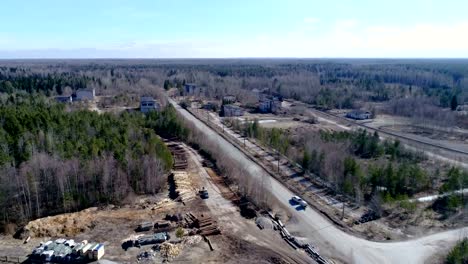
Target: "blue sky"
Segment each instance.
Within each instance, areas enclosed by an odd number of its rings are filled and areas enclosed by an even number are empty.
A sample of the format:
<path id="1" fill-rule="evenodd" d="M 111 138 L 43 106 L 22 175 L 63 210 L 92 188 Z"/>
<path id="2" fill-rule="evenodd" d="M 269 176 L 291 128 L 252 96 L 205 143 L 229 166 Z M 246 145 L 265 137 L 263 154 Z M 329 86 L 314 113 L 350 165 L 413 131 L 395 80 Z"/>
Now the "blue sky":
<path id="1" fill-rule="evenodd" d="M 391 1 L 365 0 L 330 0 L 326 1 L 304 0 L 142 0 L 127 1 L 123 0 L 28 0 L 6 0 L 1 2 L 0 31 L 0 58 L 103 58 L 108 57 L 161 58 L 212 57 L 426 57 L 468 57 L 468 0 L 425 1 L 419 0 L 395 0 Z"/>

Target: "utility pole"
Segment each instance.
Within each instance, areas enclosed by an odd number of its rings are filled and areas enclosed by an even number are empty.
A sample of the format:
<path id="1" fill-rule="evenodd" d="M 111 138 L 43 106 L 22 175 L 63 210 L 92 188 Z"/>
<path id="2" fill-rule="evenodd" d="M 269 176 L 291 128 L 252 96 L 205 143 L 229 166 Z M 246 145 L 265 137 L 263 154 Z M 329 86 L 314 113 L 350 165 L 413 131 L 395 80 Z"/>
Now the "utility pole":
<path id="1" fill-rule="evenodd" d="M 345 207 L 345 203 L 343 200 L 342 207 L 342 213 L 341 220 L 345 219 L 344 218 Z"/>
<path id="2" fill-rule="evenodd" d="M 278 165 L 277 170 L 279 175 L 280 165 L 280 155 L 279 151 L 277 151 L 278 159 Z"/>

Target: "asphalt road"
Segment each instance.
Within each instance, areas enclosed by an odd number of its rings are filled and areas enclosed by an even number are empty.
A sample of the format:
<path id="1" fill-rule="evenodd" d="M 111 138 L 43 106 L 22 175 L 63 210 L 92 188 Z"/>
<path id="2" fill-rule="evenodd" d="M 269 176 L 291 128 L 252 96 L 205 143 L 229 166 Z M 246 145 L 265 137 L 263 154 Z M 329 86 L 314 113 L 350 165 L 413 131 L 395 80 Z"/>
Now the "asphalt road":
<path id="1" fill-rule="evenodd" d="M 463 236 L 468 235 L 468 227 L 455 230 L 447 231 L 400 242 L 374 242 L 359 238 L 346 233 L 335 226 L 319 213 L 311 209 L 297 211 L 297 209 L 289 204 L 289 200 L 294 194 L 271 176 L 271 192 L 286 209 L 287 207 L 292 217 L 287 226 L 288 230 L 294 235 L 304 237 L 310 242 L 318 247 L 320 252 L 329 257 L 336 258 L 346 263 L 377 263 L 381 264 L 386 263 L 427 263 L 433 255 L 439 253 L 444 254 Z M 190 121 L 201 131 L 205 134 L 207 138 L 224 150 L 231 158 L 241 164 L 244 164 L 245 168 L 252 177 L 260 177 L 268 174 L 259 166 L 248 158 L 240 151 L 215 132 L 178 105 L 174 101 L 170 100 L 170 102 L 184 118 Z"/>

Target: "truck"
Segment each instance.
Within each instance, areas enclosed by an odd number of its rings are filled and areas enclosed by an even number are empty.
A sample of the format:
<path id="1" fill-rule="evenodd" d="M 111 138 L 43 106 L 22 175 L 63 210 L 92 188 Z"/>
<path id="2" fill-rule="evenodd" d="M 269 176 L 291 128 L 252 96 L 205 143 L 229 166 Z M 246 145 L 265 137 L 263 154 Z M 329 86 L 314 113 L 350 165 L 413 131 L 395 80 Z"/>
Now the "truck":
<path id="1" fill-rule="evenodd" d="M 135 242 L 135 246 L 140 247 L 146 245 L 162 243 L 168 240 L 169 238 L 168 234 L 164 232 L 160 232 L 162 233 L 158 233 L 151 235 L 146 235 L 138 238 Z"/>
<path id="2" fill-rule="evenodd" d="M 153 227 L 153 223 L 151 222 L 142 222 L 144 223 L 140 223 L 136 229 L 137 232 L 150 231 Z"/>

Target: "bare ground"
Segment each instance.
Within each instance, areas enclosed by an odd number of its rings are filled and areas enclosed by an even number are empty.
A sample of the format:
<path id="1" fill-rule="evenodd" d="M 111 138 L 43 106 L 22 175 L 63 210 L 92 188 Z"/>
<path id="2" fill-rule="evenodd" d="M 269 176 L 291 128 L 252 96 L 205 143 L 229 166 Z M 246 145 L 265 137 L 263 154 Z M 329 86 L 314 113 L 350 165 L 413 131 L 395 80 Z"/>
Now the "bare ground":
<path id="1" fill-rule="evenodd" d="M 124 250 L 121 244 L 129 238 L 136 235 L 134 228 L 143 221 L 157 221 L 162 219 L 168 214 L 191 212 L 210 214 L 216 219 L 223 234 L 210 237 L 215 251 L 210 251 L 208 244 L 203 241 L 192 245 L 183 246 L 179 255 L 169 260 L 174 263 L 309 263 L 313 262 L 304 252 L 296 251 L 287 245 L 276 232 L 258 229 L 253 220 L 248 220 L 240 216 L 239 210 L 231 201 L 236 198 L 233 193 L 224 183 L 223 179 L 212 170 L 202 166 L 202 158 L 190 148 L 185 146 L 189 154 L 189 166 L 186 172 L 174 178 L 178 189 L 183 198 L 183 202 L 176 202 L 168 198 L 168 191 L 156 196 L 138 196 L 132 204 L 120 207 L 114 206 L 109 206 L 102 208 L 90 208 L 79 212 L 59 215 L 35 220 L 30 222 L 26 227 L 32 238 L 28 244 L 23 244 L 21 240 L 14 239 L 10 236 L 2 236 L 0 240 L 0 256 L 18 256 L 25 257 L 42 241 L 64 237 L 71 238 L 77 241 L 85 240 L 103 242 L 106 247 L 105 259 L 121 263 L 137 263 L 136 256 L 141 252 L 150 250 L 150 245 L 140 248 L 131 248 Z M 197 195 L 197 190 L 204 185 L 209 191 L 211 197 L 207 200 L 201 200 Z M 158 263 L 164 260 L 161 256 L 157 255 L 147 263 Z M 170 236 L 175 239 L 175 232 L 171 231 Z"/>

